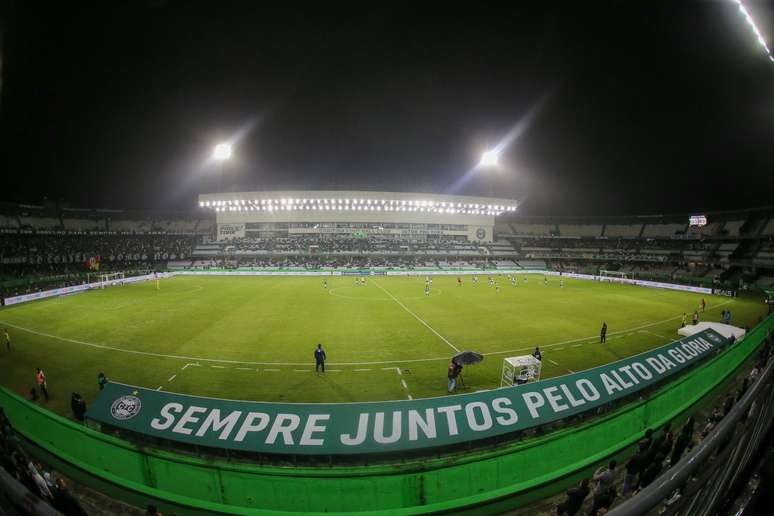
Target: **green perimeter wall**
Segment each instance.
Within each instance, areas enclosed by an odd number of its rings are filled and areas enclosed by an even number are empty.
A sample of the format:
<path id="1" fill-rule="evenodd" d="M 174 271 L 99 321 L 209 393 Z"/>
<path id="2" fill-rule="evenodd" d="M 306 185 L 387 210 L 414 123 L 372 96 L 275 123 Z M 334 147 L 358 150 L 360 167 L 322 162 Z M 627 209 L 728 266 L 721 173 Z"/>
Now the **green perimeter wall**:
<path id="1" fill-rule="evenodd" d="M 31 452 L 79 481 L 115 497 L 142 506 L 154 500 L 164 512 L 183 514 L 225 513 L 254 514 L 276 511 L 343 512 L 369 512 L 388 514 L 410 514 L 439 511 L 496 512 L 523 505 L 560 491 L 605 459 L 626 454 L 628 448 L 640 438 L 646 428 L 659 426 L 681 415 L 720 385 L 756 351 L 769 329 L 774 328 L 774 317 L 769 317 L 737 345 L 683 375 L 645 400 L 633 402 L 612 413 L 569 428 L 484 451 L 411 461 L 401 464 L 349 467 L 279 467 L 205 459 L 141 447 L 90 429 L 34 405 L 7 390 L 0 388 L 0 402 L 17 431 L 29 441 Z"/>

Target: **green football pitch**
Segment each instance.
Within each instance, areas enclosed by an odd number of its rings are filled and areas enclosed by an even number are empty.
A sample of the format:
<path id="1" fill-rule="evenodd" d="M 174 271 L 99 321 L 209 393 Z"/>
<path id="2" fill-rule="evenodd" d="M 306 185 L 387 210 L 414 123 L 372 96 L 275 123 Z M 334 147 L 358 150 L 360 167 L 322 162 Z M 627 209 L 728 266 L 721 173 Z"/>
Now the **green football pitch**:
<path id="1" fill-rule="evenodd" d="M 485 354 L 483 363 L 463 369 L 464 384 L 458 393 L 499 387 L 504 357 L 529 354 L 539 345 L 544 354 L 542 377 L 553 377 L 620 359 L 676 339 L 683 312 L 693 313 L 704 296 L 708 307 L 701 320 L 719 321 L 722 309 L 731 309 L 735 326 L 753 326 L 766 311 L 762 301 L 752 298 L 732 298 L 569 279 L 562 288 L 557 277 L 550 277 L 547 286 L 540 275 L 518 276 L 518 286 L 512 286 L 505 276 L 499 277 L 500 292 L 486 284 L 485 275 L 476 286 L 467 275 L 461 287 L 453 276 L 435 276 L 428 297 L 424 293 L 425 277 L 369 277 L 362 286 L 351 276 L 331 276 L 325 290 L 322 277 L 182 276 L 161 280 L 158 291 L 154 282 L 114 287 L 0 309 L 0 327 L 9 329 L 13 350 L 0 349 L 1 383 L 26 396 L 33 385 L 36 366 L 46 371 L 51 398 L 47 405 L 58 413 L 69 414 L 70 394 L 75 391 L 91 402 L 98 394 L 97 375 L 102 370 L 112 380 L 154 389 L 230 399 L 303 402 L 336 402 L 420 398 L 446 395 L 446 367 L 456 350 L 473 350 Z M 328 358 L 325 374 L 315 374 L 313 349 L 322 342 Z M 608 325 L 608 343 L 600 345 L 598 335 L 603 319 Z"/>

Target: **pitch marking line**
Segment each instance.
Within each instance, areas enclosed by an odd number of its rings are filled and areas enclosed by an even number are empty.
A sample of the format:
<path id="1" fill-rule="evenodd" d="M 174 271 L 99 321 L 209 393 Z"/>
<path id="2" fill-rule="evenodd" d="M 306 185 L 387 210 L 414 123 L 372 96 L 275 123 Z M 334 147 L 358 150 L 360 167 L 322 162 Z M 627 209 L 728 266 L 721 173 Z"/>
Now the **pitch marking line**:
<path id="1" fill-rule="evenodd" d="M 552 364 L 557 366 L 560 365 L 556 362 L 550 359 L 548 361 Z"/>
<path id="2" fill-rule="evenodd" d="M 407 398 L 410 400 L 414 400 L 410 392 L 406 382 L 404 378 L 401 378 L 401 384 L 402 386 L 406 391 Z M 398 375 L 402 377 L 402 372 L 400 368 L 396 366 L 395 371 L 396 371 Z"/>
<path id="3" fill-rule="evenodd" d="M 253 370 L 251 368 L 241 367 L 237 367 L 234 369 L 241 370 L 245 370 L 249 371 Z"/>
<path id="4" fill-rule="evenodd" d="M 659 337 L 664 339 L 671 340 L 671 338 L 667 336 L 661 334 L 646 330 L 640 330 L 639 333 L 645 333 Z"/>
<path id="5" fill-rule="evenodd" d="M 370 283 L 375 285 L 384 292 L 390 297 L 401 307 L 421 323 L 433 333 L 442 340 L 450 347 L 454 350 L 459 353 L 460 350 L 422 319 L 408 308 L 386 289 L 380 285 L 374 279 Z"/>
<path id="6" fill-rule="evenodd" d="M 159 353 L 128 349 L 88 342 L 55 335 L 35 330 L 4 321 L 0 321 L 2 325 L 14 328 L 24 332 L 56 340 L 104 350 L 152 357 L 231 364 L 292 366 L 305 366 L 309 363 L 271 362 L 260 362 L 233 360 L 163 354 Z M 449 360 L 448 356 L 440 357 L 398 360 L 330 363 L 331 365 L 344 366 L 355 366 L 445 361 Z M 655 326 L 668 322 L 681 319 L 682 315 L 607 334 L 614 335 L 628 333 Z M 575 342 L 587 341 L 594 342 L 599 336 L 597 335 L 559 342 L 539 345 L 543 348 L 552 348 Z M 523 351 L 533 351 L 534 347 L 484 353 L 485 356 L 499 355 Z M 734 301 L 726 301 L 706 310 L 709 312 L 733 302 Z M 190 364 L 194 367 L 202 364 Z"/>
<path id="7" fill-rule="evenodd" d="M 673 317 L 662 320 L 649 323 L 636 327 L 608 333 L 608 336 L 613 335 L 621 335 L 656 326 L 675 320 L 681 319 L 683 315 Z M 570 344 L 576 342 L 588 341 L 591 343 L 595 342 L 599 337 L 596 335 L 588 337 L 578 338 L 550 344 L 541 345 L 540 348 L 551 348 L 562 345 Z M 485 356 L 493 355 L 499 355 L 522 351 L 528 351 L 534 348 L 520 348 L 511 350 L 483 353 Z M 708 312 L 734 302 L 730 300 L 718 304 L 707 310 Z M 570 347 L 579 347 L 581 345 Z M 611 340 L 609 337 L 607 340 Z"/>
<path id="8" fill-rule="evenodd" d="M 279 369 L 273 369 L 265 368 L 264 371 L 277 372 L 282 371 Z M 218 366 L 214 366 L 212 367 L 216 367 Z"/>
<path id="9" fill-rule="evenodd" d="M 162 390 L 162 386 L 160 386 L 155 390 L 158 391 Z"/>
<path id="10" fill-rule="evenodd" d="M 174 380 L 176 378 L 177 374 L 173 374 L 168 380 L 168 382 L 170 382 Z"/>
<path id="11" fill-rule="evenodd" d="M 373 369 L 367 368 L 360 368 L 356 369 L 353 369 L 353 371 L 370 371 Z"/>

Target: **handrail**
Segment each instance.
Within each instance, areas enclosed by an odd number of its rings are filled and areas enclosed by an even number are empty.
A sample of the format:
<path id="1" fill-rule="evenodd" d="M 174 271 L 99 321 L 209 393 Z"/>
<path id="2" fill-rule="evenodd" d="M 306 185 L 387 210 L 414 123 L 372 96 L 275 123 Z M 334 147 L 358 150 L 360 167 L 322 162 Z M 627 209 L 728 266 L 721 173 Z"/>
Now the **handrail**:
<path id="1" fill-rule="evenodd" d="M 774 369 L 774 359 L 768 363 L 761 375 L 742 398 L 708 435 L 701 443 L 688 453 L 668 471 L 633 497 L 611 510 L 608 514 L 618 516 L 635 516 L 643 514 L 657 506 L 674 491 L 679 488 L 690 478 L 693 473 L 705 463 L 720 446 L 726 443 L 735 430 L 737 423 L 746 416 L 753 402 L 764 390 L 773 388 L 770 383 Z"/>

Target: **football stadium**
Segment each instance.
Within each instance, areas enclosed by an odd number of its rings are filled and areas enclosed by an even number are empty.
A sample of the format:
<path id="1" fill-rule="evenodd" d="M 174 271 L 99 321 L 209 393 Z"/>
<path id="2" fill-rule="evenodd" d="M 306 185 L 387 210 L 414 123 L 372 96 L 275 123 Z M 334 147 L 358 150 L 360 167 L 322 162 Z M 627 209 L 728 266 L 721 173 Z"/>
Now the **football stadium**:
<path id="1" fill-rule="evenodd" d="M 542 163 L 524 148 L 546 110 L 541 102 L 489 144 L 478 160 L 437 176 L 439 183 L 424 187 L 412 170 L 424 149 L 389 158 L 340 148 L 311 156 L 301 141 L 275 140 L 277 148 L 296 153 L 305 170 L 272 174 L 266 170 L 273 155 L 256 151 L 264 127 L 296 112 L 287 105 L 212 142 L 178 175 L 134 169 L 119 156 L 150 145 L 165 123 L 156 112 L 124 116 L 147 116 L 153 125 L 128 136 L 113 115 L 96 115 L 100 125 L 132 139 L 89 156 L 82 148 L 63 155 L 87 168 L 61 179 L 58 170 L 14 174 L 0 195 L 0 515 L 341 514 L 766 514 L 774 466 L 774 214 L 771 157 L 743 159 L 758 151 L 752 135 L 747 154 L 731 145 L 701 162 L 736 160 L 755 170 L 746 188 L 725 170 L 700 175 L 702 184 L 667 193 L 682 162 L 643 178 L 622 177 L 613 157 L 574 162 L 554 148 L 543 155 L 543 167 L 559 158 L 573 176 L 531 176 Z M 762 34 L 774 26 L 771 9 L 735 1 L 726 6 L 695 3 L 677 18 L 701 15 L 734 27 L 741 41 L 753 34 L 768 54 L 750 51 L 733 70 L 772 83 L 772 58 Z M 60 157 L 55 128 L 32 130 L 15 111 L 25 77 L 32 12 L 17 3 L 4 19 L 6 34 L 3 110 L 29 133 L 40 130 L 40 146 Z M 179 31 L 194 30 L 211 5 L 104 6 L 123 19 L 115 36 L 151 15 L 181 17 Z M 17 166 L 23 137 L 9 129 L 5 165 Z M 572 15 L 524 14 L 526 27 L 549 18 L 562 27 Z M 394 122 L 400 141 L 410 147 L 414 122 Z M 407 168 L 382 177 L 375 170 L 388 158 Z M 142 103 L 173 98 L 152 88 L 138 94 Z M 233 22 L 255 15 L 239 7 L 222 15 Z M 373 120 L 355 122 L 355 133 L 381 130 Z M 335 138 L 327 118 L 319 123 L 320 138 Z M 116 176 L 102 177 L 105 156 L 112 158 Z M 126 63 L 126 51 L 92 50 Z M 151 26 L 149 36 L 169 60 L 171 55 Z M 293 131 L 315 123 L 311 107 Z M 322 89 L 319 110 L 336 95 Z M 437 136 L 436 157 L 450 140 Z M 61 138 L 86 138 L 87 127 Z M 80 8 L 43 17 L 71 17 Z M 37 166 L 50 157 L 27 154 Z M 344 102 L 377 102 L 379 95 Z M 636 152 L 620 140 L 623 155 Z M 264 76 L 246 74 L 247 85 Z"/>

